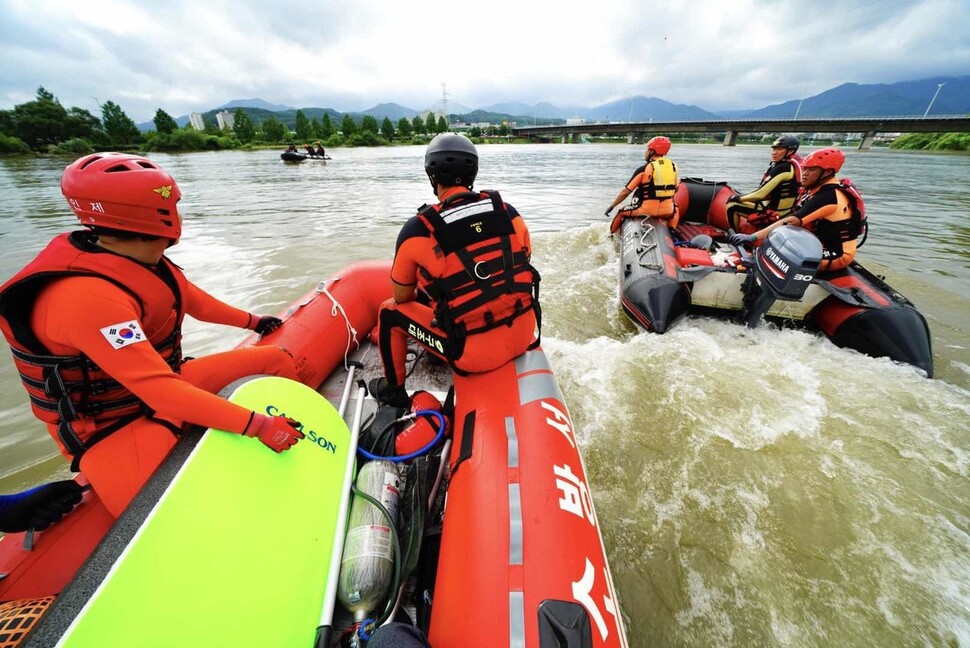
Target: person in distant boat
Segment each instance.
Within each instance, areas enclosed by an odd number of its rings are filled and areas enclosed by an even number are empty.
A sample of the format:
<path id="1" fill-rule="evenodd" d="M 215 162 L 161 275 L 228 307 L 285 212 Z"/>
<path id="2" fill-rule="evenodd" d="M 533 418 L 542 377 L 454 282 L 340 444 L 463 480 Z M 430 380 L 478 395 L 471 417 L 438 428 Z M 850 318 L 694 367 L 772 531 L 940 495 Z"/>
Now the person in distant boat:
<path id="1" fill-rule="evenodd" d="M 466 137 L 453 133 L 438 134 L 426 149 L 424 167 L 439 202 L 423 206 L 403 226 L 398 237 L 391 273 L 392 297 L 381 305 L 377 334 L 385 377 L 371 381 L 370 390 L 381 402 L 403 407 L 409 402 L 405 386 L 405 361 L 409 336 L 434 356 L 448 362 L 456 372 L 475 373 L 491 371 L 538 345 L 536 330 L 542 320 L 538 297 L 539 273 L 531 266 L 531 240 L 524 218 L 495 191 L 472 191 L 479 163 L 476 147 Z"/>
<path id="2" fill-rule="evenodd" d="M 285 152 L 290 153 L 299 153 L 295 144 L 290 144 Z"/>
<path id="3" fill-rule="evenodd" d="M 839 270 L 849 265 L 855 257 L 858 239 L 863 229 L 863 210 L 836 177 L 844 162 L 844 154 L 837 148 L 826 148 L 812 152 L 802 161 L 801 184 L 804 191 L 790 215 L 752 234 L 739 233 L 731 236 L 730 240 L 734 245 L 755 244 L 764 240 L 772 230 L 783 225 L 796 225 L 811 230 L 822 244 L 823 255 L 819 270 L 823 272 Z"/>
<path id="4" fill-rule="evenodd" d="M 611 222 L 610 232 L 615 232 L 619 230 L 622 218 L 646 216 L 670 220 L 670 227 L 676 227 L 678 219 L 674 197 L 679 180 L 676 163 L 666 157 L 671 147 L 671 141 L 665 136 L 655 136 L 648 141 L 645 152 L 645 164 L 637 168 L 625 187 L 621 190 L 605 212 L 606 217 L 610 216 L 614 208 L 621 203 L 632 193 L 634 197 L 632 207 L 620 210 Z"/>
<path id="5" fill-rule="evenodd" d="M 316 155 L 313 147 L 309 144 L 304 143 L 304 148 L 308 155 L 312 156 Z"/>
<path id="6" fill-rule="evenodd" d="M 286 450 L 303 437 L 299 423 L 282 416 L 269 416 L 226 401 L 214 394 L 235 379 L 257 373 L 298 378 L 291 354 L 277 346 L 255 346 L 193 359 L 182 357 L 181 334 L 183 317 L 252 330 L 263 335 L 281 326 L 278 317 L 255 315 L 225 304 L 194 285 L 164 253 L 181 238 L 182 218 L 176 207 L 182 193 L 172 176 L 146 157 L 116 153 L 99 153 L 82 157 L 66 167 L 61 180 L 61 192 L 85 229 L 58 235 L 29 264 L 0 287 L 0 330 L 9 344 L 35 416 L 41 420 L 75 471 L 82 470 L 109 511 L 118 516 L 174 445 L 185 422 L 255 437 L 277 453 Z"/>
<path id="7" fill-rule="evenodd" d="M 729 224 L 735 231 L 749 233 L 789 215 L 798 197 L 801 179 L 801 169 L 797 152 L 799 145 L 799 139 L 792 135 L 785 135 L 776 139 L 771 146 L 771 161 L 761 181 L 759 188 L 752 192 L 744 195 L 735 194 L 729 198 L 726 207 Z"/>
<path id="8" fill-rule="evenodd" d="M 315 153 L 314 153 L 317 157 L 321 157 L 321 158 L 326 156 L 325 150 L 320 143 L 321 142 L 316 142 L 316 146 Z"/>

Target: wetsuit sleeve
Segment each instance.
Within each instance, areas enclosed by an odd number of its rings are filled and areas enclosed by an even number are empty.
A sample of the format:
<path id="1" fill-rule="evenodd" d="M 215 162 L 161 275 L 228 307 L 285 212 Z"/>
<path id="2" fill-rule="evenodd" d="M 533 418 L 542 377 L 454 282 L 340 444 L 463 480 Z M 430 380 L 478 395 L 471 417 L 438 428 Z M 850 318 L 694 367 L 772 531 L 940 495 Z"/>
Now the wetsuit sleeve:
<path id="1" fill-rule="evenodd" d="M 245 328 L 250 328 L 250 324 L 254 324 L 249 313 L 229 305 L 210 295 L 194 284 L 187 281 L 188 288 L 184 297 L 187 314 L 198 320 L 213 323 Z"/>
<path id="2" fill-rule="evenodd" d="M 776 171 L 772 168 L 772 175 L 755 191 L 740 197 L 740 200 L 746 202 L 762 202 L 767 200 L 771 195 L 782 183 L 791 181 L 795 178 L 794 167 L 789 164 L 786 171 L 780 170 Z"/>
<path id="3" fill-rule="evenodd" d="M 531 236 L 524 218 L 522 218 L 515 208 L 507 204 L 505 206 L 511 218 L 516 235 L 520 242 L 526 249 L 527 258 L 531 258 L 532 249 L 531 246 Z"/>
<path id="4" fill-rule="evenodd" d="M 418 282 L 417 271 L 424 255 L 424 248 L 430 248 L 430 234 L 420 219 L 413 216 L 402 228 L 397 239 L 395 255 L 391 271 L 391 280 L 395 283 L 402 286 L 415 286 Z"/>
<path id="5" fill-rule="evenodd" d="M 649 165 L 648 164 L 638 170 L 626 185 L 626 189 L 631 192 L 635 192 L 640 185 L 647 184 L 652 179 L 653 171 L 653 167 Z"/>
<path id="6" fill-rule="evenodd" d="M 645 164 L 637 168 L 633 173 L 628 181 L 625 186 L 631 191 L 634 189 L 629 189 L 631 185 L 635 188 L 639 185 L 639 177 L 644 171 L 647 165 Z M 637 180 L 636 184 L 633 180 Z"/>
<path id="7" fill-rule="evenodd" d="M 107 281 L 90 277 L 72 277 L 55 282 L 50 288 L 44 337 L 56 344 L 74 349 L 86 355 L 107 373 L 129 390 L 159 415 L 208 427 L 215 427 L 238 433 L 243 433 L 250 418 L 251 411 L 194 386 L 173 371 L 147 340 L 115 348 L 101 329 L 115 325 L 139 320 L 139 308 L 133 297 Z"/>

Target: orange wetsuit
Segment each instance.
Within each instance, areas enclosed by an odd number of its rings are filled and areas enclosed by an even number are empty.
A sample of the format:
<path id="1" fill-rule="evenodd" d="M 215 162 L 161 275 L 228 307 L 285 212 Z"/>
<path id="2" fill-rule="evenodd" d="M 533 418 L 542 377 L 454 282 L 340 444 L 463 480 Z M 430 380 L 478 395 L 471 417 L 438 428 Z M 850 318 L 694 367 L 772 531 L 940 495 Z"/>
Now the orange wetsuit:
<path id="1" fill-rule="evenodd" d="M 18 301 L 34 300 L 18 309 L 40 348 L 55 356 L 87 358 L 97 372 L 117 382 L 111 396 L 118 403 L 127 398 L 136 402 L 134 415 L 122 419 L 108 411 L 89 416 L 82 415 L 70 424 L 78 440 L 85 445 L 96 439 L 80 456 L 80 467 L 110 512 L 119 515 L 173 446 L 179 429 L 185 422 L 243 433 L 252 413 L 213 394 L 237 378 L 262 373 L 297 378 L 292 358 L 282 348 L 269 346 L 241 349 L 181 362 L 179 353 L 167 352 L 168 361 L 155 347 L 143 322 L 165 321 L 165 312 L 171 312 L 167 327 L 180 331 L 180 314 L 172 310 L 171 301 L 147 304 L 108 277 L 60 273 L 49 278 L 28 272 L 19 274 L 4 287 L 32 284 L 33 290 L 18 295 Z M 210 296 L 178 272 L 177 302 L 181 302 L 182 312 L 199 320 L 251 329 L 258 319 Z M 109 254 L 121 273 L 159 272 L 130 259 L 95 249 L 84 249 L 89 253 Z M 42 417 L 63 453 L 70 458 L 74 455 L 65 445 L 60 419 L 56 413 Z M 133 323 L 129 329 L 149 335 L 131 342 L 109 335 L 112 327 Z M 111 427 L 114 422 L 125 424 L 97 441 L 99 433 Z M 90 239 L 76 238 L 74 245 L 89 245 Z M 12 346 L 23 347 L 17 339 L 8 339 Z M 15 319 L 5 308 L 4 318 Z"/>
<path id="2" fill-rule="evenodd" d="M 509 274 L 503 274 L 500 256 L 474 266 L 483 278 L 504 289 L 506 284 L 497 280 L 508 277 L 512 291 L 484 297 L 472 281 L 465 286 L 451 285 L 459 295 L 452 311 L 444 307 L 450 287 L 440 287 L 446 277 L 454 279 L 465 275 L 458 257 L 465 252 L 443 252 L 443 234 L 433 232 L 433 222 L 420 213 L 409 220 L 400 231 L 391 277 L 396 293 L 408 293 L 413 286 L 432 295 L 432 306 L 412 300 L 397 301 L 391 299 L 382 304 L 379 321 L 379 341 L 386 376 L 392 385 L 404 386 L 407 337 L 413 338 L 431 353 L 450 362 L 457 371 L 476 373 L 495 369 L 526 351 L 535 339 L 538 276 L 528 263 L 531 249 L 530 235 L 524 220 L 513 207 L 502 202 L 497 194 L 487 195 L 454 186 L 442 192 L 440 203 L 432 208 L 443 220 L 469 233 L 478 229 L 465 249 L 474 251 L 478 245 L 495 247 L 502 240 L 508 243 Z M 504 235 L 489 230 L 489 225 L 504 223 Z M 451 313 L 460 313 L 452 319 Z"/>

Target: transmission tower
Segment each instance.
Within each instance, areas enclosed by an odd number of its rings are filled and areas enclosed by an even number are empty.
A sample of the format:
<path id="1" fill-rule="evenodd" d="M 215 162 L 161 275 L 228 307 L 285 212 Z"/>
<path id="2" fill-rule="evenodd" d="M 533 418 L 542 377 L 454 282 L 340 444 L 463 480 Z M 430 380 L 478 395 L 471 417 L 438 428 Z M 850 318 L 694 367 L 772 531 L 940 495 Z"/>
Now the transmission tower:
<path id="1" fill-rule="evenodd" d="M 447 100 L 448 94 L 446 88 L 446 83 L 442 82 L 442 111 L 446 124 L 450 127 L 450 122 L 447 105 Z"/>

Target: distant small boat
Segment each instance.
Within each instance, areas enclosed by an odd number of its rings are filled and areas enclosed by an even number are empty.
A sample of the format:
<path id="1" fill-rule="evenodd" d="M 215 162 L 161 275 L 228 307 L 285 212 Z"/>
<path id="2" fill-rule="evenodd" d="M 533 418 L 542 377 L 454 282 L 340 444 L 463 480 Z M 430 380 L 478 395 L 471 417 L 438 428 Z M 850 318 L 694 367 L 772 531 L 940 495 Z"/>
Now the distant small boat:
<path id="1" fill-rule="evenodd" d="M 281 159 L 286 162 L 301 162 L 305 160 L 322 160 L 324 161 L 333 159 L 329 155 L 319 156 L 311 156 L 307 154 L 297 152 L 287 151 L 280 154 Z"/>

